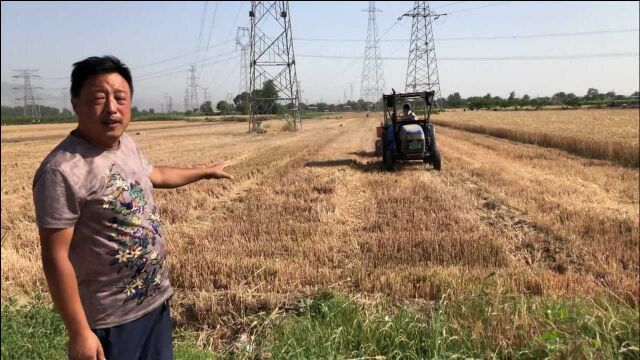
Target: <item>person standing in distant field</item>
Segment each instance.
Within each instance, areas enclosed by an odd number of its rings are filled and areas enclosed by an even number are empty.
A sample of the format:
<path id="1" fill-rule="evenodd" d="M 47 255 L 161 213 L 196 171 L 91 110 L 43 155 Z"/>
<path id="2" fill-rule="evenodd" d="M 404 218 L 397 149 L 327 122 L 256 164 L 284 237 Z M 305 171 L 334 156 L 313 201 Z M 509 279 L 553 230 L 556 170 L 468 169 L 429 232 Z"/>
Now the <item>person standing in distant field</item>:
<path id="1" fill-rule="evenodd" d="M 154 167 L 142 156 L 132 138 L 124 133 L 130 122 L 133 88 L 130 70 L 114 56 L 88 58 L 75 64 L 71 76 L 71 102 L 78 119 L 78 126 L 45 158 L 34 176 L 33 191 L 37 224 L 39 229 L 43 267 L 53 301 L 64 322 L 69 335 L 68 354 L 70 359 L 172 359 L 172 329 L 168 301 L 173 292 L 167 273 L 165 243 L 152 188 L 175 188 L 203 179 L 232 178 L 224 170 L 227 164 L 221 163 L 210 167 L 188 168 Z"/>

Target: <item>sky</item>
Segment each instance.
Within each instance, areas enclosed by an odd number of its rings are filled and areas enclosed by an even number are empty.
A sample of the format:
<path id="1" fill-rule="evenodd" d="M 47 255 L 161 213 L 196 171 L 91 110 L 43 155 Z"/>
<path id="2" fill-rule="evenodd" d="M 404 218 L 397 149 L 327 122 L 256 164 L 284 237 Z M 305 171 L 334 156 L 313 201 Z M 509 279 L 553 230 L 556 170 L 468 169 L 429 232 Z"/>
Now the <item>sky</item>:
<path id="1" fill-rule="evenodd" d="M 206 14 L 200 48 L 208 48 L 200 52 L 200 58 L 208 59 L 198 73 L 200 85 L 214 102 L 239 93 L 240 52 L 235 43 L 236 27 L 249 25 L 249 1 L 235 2 L 17 2 L 3 1 L 1 5 L 1 59 L 2 105 L 16 105 L 16 94 L 10 89 L 21 84 L 21 79 L 12 78 L 15 69 L 38 69 L 39 78 L 32 79 L 42 104 L 58 107 L 68 104 L 69 77 L 73 63 L 90 56 L 115 55 L 131 68 L 135 89 L 133 103 L 140 108 L 161 108 L 166 96 L 171 96 L 174 109 L 182 111 L 188 66 L 196 60 L 202 15 Z M 550 96 L 559 91 L 571 92 L 583 96 L 590 87 L 628 95 L 638 90 L 640 80 L 639 43 L 640 13 L 639 2 L 557 2 L 435 1 L 429 3 L 436 13 L 450 13 L 433 22 L 437 62 L 442 95 L 458 92 L 464 97 L 486 95 L 507 97 L 512 90 L 518 95 Z M 306 2 L 290 1 L 290 9 L 298 78 L 301 85 L 303 101 L 337 103 L 346 99 L 358 100 L 368 19 L 368 2 Z M 414 6 L 411 1 L 379 2 L 374 3 L 380 11 L 376 13 L 378 34 L 384 36 L 380 43 L 386 92 L 404 89 L 411 24 L 411 19 L 396 20 Z M 562 58 L 570 55 L 596 55 L 600 57 Z M 543 37 L 520 37 L 533 34 L 557 34 Z M 349 57 L 345 58 L 317 58 L 316 55 Z M 599 32 L 587 35 L 574 35 L 585 32 Z"/>

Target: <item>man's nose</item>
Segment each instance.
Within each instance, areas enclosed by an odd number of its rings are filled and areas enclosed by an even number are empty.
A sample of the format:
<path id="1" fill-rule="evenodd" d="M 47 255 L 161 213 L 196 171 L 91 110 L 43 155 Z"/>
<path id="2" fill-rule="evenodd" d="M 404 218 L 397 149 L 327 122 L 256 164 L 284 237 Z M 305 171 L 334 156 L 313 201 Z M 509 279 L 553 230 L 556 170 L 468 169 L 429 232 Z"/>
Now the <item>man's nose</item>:
<path id="1" fill-rule="evenodd" d="M 111 97 L 108 97 L 108 100 L 106 104 L 106 109 L 107 113 L 111 114 L 115 114 L 117 111 L 117 103 L 115 99 Z"/>

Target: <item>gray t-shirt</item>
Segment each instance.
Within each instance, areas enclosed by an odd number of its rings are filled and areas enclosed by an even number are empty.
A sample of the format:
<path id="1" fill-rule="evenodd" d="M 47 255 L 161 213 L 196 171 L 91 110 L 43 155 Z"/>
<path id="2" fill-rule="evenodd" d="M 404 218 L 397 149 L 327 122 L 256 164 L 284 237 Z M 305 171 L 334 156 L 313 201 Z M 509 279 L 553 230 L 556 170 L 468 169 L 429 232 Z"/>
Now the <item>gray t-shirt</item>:
<path id="1" fill-rule="evenodd" d="M 104 150 L 71 133 L 44 160 L 34 176 L 33 189 L 37 225 L 42 228 L 75 228 L 68 255 L 76 274 L 81 301 L 89 324 L 93 329 L 115 326 L 134 320 L 153 310 L 171 296 L 173 290 L 169 282 L 165 265 L 165 243 L 153 194 L 153 186 L 149 178 L 152 167 L 139 151 L 133 140 L 123 133 L 118 150 Z"/>

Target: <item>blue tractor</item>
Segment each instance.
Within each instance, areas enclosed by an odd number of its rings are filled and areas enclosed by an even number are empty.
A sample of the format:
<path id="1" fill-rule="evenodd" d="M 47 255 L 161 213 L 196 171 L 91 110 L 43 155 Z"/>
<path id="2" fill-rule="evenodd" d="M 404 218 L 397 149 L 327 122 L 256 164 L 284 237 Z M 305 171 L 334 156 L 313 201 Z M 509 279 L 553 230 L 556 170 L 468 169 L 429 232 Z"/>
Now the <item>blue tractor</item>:
<path id="1" fill-rule="evenodd" d="M 392 171 L 395 167 L 396 162 L 400 161 L 421 160 L 425 163 L 430 164 L 437 170 L 441 170 L 441 157 L 436 142 L 433 124 L 430 123 L 430 115 L 434 99 L 434 91 L 430 91 L 410 93 L 397 93 L 392 88 L 392 94 L 383 95 L 384 111 L 384 123 L 377 129 L 378 139 L 376 143 L 376 153 L 383 156 L 383 163 L 385 170 Z M 412 107 L 417 110 L 422 110 L 422 118 L 410 111 Z M 397 112 L 397 107 L 401 102 L 404 110 L 400 113 Z"/>

